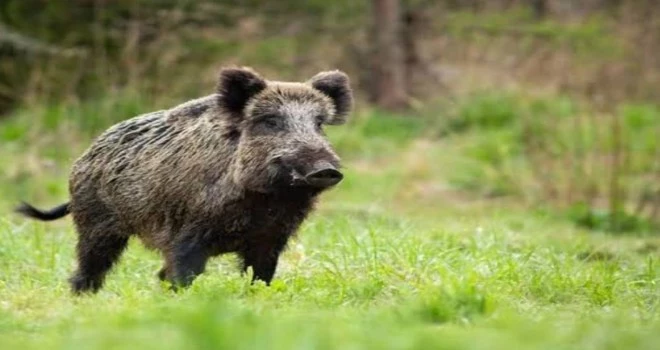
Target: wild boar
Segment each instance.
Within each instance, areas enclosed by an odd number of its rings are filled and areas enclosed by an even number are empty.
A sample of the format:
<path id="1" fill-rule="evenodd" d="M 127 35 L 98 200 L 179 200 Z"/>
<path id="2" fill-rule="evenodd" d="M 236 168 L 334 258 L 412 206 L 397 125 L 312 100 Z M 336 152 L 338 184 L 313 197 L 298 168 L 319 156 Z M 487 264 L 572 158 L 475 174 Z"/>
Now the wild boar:
<path id="1" fill-rule="evenodd" d="M 280 256 L 288 241 L 311 211 L 319 194 L 342 181 L 340 159 L 324 135 L 323 126 L 344 124 L 352 108 L 353 98 L 348 76 L 340 71 L 321 72 L 305 82 L 283 82 L 266 80 L 249 68 L 238 67 L 221 69 L 215 93 L 169 109 L 141 115 L 114 125 L 96 139 L 90 147 L 74 164 L 69 181 L 70 201 L 45 212 L 23 202 L 17 212 L 39 220 L 54 220 L 71 213 L 78 234 L 77 253 L 77 270 L 69 280 L 73 293 L 96 292 L 102 287 L 106 274 L 121 255 L 132 235 L 137 235 L 145 245 L 162 253 L 165 263 L 158 275 L 161 280 L 170 281 L 175 288 L 188 286 L 204 271 L 208 258 L 226 253 L 237 253 L 242 262 L 243 271 L 252 266 L 255 278 L 270 284 Z"/>

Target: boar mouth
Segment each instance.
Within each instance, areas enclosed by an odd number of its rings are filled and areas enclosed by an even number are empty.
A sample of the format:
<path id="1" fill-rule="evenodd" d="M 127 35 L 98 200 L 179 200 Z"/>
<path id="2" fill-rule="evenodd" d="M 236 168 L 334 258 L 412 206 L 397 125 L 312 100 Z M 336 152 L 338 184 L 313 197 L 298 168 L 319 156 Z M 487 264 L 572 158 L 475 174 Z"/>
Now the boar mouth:
<path id="1" fill-rule="evenodd" d="M 293 169 L 291 174 L 292 178 L 292 186 L 308 186 L 321 189 L 333 186 L 339 183 L 343 178 L 343 174 L 337 170 L 335 166 L 326 161 L 321 161 L 316 163 L 307 171 L 300 171 L 296 169 Z"/>

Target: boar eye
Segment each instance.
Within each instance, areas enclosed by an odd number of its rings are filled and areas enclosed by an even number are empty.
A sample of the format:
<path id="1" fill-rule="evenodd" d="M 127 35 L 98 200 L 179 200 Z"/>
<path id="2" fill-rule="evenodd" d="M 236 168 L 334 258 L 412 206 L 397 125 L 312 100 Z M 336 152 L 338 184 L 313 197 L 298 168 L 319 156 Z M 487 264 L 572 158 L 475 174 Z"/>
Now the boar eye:
<path id="1" fill-rule="evenodd" d="M 322 116 L 317 116 L 315 119 L 315 123 L 317 128 L 321 130 L 324 122 L 324 117 Z"/>
<path id="2" fill-rule="evenodd" d="M 270 129 L 277 129 L 281 127 L 281 121 L 279 117 L 275 115 L 267 115 L 260 119 L 259 123 Z"/>

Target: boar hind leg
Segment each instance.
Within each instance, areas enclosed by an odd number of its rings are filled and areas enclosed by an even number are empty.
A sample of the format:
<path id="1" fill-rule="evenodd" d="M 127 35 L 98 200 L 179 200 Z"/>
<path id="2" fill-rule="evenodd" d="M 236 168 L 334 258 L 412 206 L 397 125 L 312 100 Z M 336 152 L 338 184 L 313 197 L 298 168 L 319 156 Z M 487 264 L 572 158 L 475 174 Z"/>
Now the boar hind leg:
<path id="1" fill-rule="evenodd" d="M 94 227 L 79 227 L 79 240 L 77 246 L 78 268 L 74 275 L 69 280 L 73 292 L 77 294 L 85 292 L 96 292 L 102 287 L 106 274 L 118 259 L 127 245 L 128 237 L 124 232 L 120 231 L 118 225 L 112 220 L 98 222 Z"/>

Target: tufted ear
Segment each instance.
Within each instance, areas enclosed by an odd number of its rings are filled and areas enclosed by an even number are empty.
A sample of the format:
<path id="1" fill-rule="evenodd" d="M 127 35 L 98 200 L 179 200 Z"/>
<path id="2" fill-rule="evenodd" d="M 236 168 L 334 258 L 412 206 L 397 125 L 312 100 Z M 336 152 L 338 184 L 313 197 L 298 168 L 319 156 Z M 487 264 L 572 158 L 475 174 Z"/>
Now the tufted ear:
<path id="1" fill-rule="evenodd" d="M 344 73 L 338 70 L 337 70 L 318 73 L 308 81 L 311 86 L 328 96 L 333 102 L 335 109 L 335 113 L 333 117 L 327 121 L 327 124 L 336 125 L 344 124 L 352 108 L 353 102 L 353 96 L 348 76 Z"/>
<path id="2" fill-rule="evenodd" d="M 266 81 L 253 70 L 246 67 L 238 67 L 236 68 L 225 68 L 220 71 L 217 87 L 217 91 L 219 95 L 218 100 L 218 105 L 233 116 L 238 117 L 242 116 L 243 110 L 249 99 L 266 88 Z"/>

